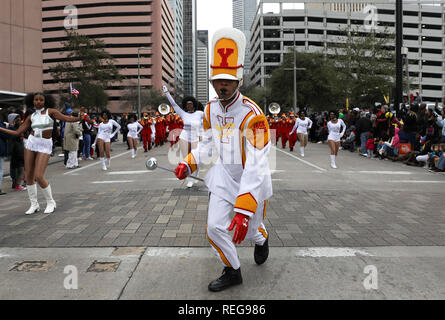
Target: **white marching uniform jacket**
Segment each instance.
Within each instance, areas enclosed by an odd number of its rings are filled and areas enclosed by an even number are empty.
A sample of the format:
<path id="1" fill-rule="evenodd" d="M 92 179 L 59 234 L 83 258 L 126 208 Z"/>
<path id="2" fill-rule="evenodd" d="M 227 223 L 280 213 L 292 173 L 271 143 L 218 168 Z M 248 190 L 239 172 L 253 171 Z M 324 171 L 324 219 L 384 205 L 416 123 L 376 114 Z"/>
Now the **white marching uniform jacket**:
<path id="1" fill-rule="evenodd" d="M 200 165 L 209 164 L 212 159 L 217 158 L 205 178 L 205 182 L 210 192 L 234 205 L 234 211 L 252 217 L 259 208 L 273 193 L 268 157 L 271 146 L 269 125 L 267 120 L 260 108 L 252 101 L 238 92 L 235 100 L 225 107 L 217 100 L 210 101 L 204 110 L 203 125 L 203 139 L 184 161 L 192 174 Z"/>

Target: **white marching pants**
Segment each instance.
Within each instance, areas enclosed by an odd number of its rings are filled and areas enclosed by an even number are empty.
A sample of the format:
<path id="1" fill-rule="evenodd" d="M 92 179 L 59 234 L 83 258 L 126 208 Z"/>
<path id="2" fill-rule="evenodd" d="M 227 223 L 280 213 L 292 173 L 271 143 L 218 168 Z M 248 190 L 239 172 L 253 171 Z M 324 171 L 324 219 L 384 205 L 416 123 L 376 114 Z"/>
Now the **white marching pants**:
<path id="1" fill-rule="evenodd" d="M 232 240 L 233 236 L 228 230 L 234 215 L 234 205 L 211 193 L 209 197 L 207 228 L 207 238 L 216 254 L 224 266 L 231 267 L 237 270 L 240 266 L 240 262 L 237 253 L 235 245 Z M 265 218 L 267 206 L 267 200 L 258 205 L 256 213 L 249 219 L 249 228 L 244 241 L 249 240 L 253 241 L 256 244 L 263 245 L 268 236 L 267 232 L 263 223 L 263 219 Z M 232 232 L 235 230 L 236 226 Z"/>

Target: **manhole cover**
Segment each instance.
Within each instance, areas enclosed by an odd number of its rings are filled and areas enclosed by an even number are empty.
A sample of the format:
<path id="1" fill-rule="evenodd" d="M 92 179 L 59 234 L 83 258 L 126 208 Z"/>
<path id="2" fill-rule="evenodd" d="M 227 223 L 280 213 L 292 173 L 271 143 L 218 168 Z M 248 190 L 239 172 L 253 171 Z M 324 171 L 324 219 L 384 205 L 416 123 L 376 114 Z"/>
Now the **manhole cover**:
<path id="1" fill-rule="evenodd" d="M 90 267 L 88 268 L 87 272 L 116 272 L 120 264 L 120 262 L 102 262 L 94 261 Z"/>
<path id="2" fill-rule="evenodd" d="M 55 263 L 56 262 L 40 261 L 25 261 L 17 263 L 16 264 L 10 271 L 26 272 L 39 271 L 48 271 Z"/>

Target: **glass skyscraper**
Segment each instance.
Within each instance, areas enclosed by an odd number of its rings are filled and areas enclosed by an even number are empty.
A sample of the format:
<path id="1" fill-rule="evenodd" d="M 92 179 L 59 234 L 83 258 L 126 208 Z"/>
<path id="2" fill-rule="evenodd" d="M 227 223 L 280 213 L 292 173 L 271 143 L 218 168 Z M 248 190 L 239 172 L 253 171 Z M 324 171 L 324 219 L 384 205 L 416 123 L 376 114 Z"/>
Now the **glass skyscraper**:
<path id="1" fill-rule="evenodd" d="M 196 16 L 196 0 L 183 0 L 183 43 L 184 61 L 183 65 L 184 79 L 184 95 L 190 95 L 195 96 L 196 92 L 196 77 L 195 73 L 196 53 L 196 31 L 197 27 Z"/>
<path id="2" fill-rule="evenodd" d="M 183 0 L 168 0 L 173 12 L 174 16 L 174 32 L 175 36 L 174 40 L 175 48 L 175 88 L 180 90 L 178 91 L 182 91 L 183 83 L 184 72 L 183 71 L 184 65 L 183 34 Z"/>

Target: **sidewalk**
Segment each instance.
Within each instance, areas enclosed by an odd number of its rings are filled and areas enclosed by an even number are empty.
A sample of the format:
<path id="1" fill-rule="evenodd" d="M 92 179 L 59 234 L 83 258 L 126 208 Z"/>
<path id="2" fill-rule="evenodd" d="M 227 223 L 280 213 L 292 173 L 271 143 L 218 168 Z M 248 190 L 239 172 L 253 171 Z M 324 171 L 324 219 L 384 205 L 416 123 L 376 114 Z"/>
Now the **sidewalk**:
<path id="1" fill-rule="evenodd" d="M 371 300 L 382 299 L 444 299 L 445 279 L 442 274 L 445 267 L 445 247 L 392 247 L 370 248 L 271 248 L 269 259 L 264 265 L 258 266 L 253 262 L 253 248 L 240 248 L 238 252 L 241 262 L 243 284 L 218 293 L 207 291 L 207 284 L 221 274 L 222 266 L 216 259 L 211 248 L 108 247 L 104 248 L 38 248 L 34 249 L 0 248 L 0 277 L 2 281 L 0 288 L 0 300 L 12 299 L 51 300 L 153 300 L 280 300 L 367 299 Z"/>

